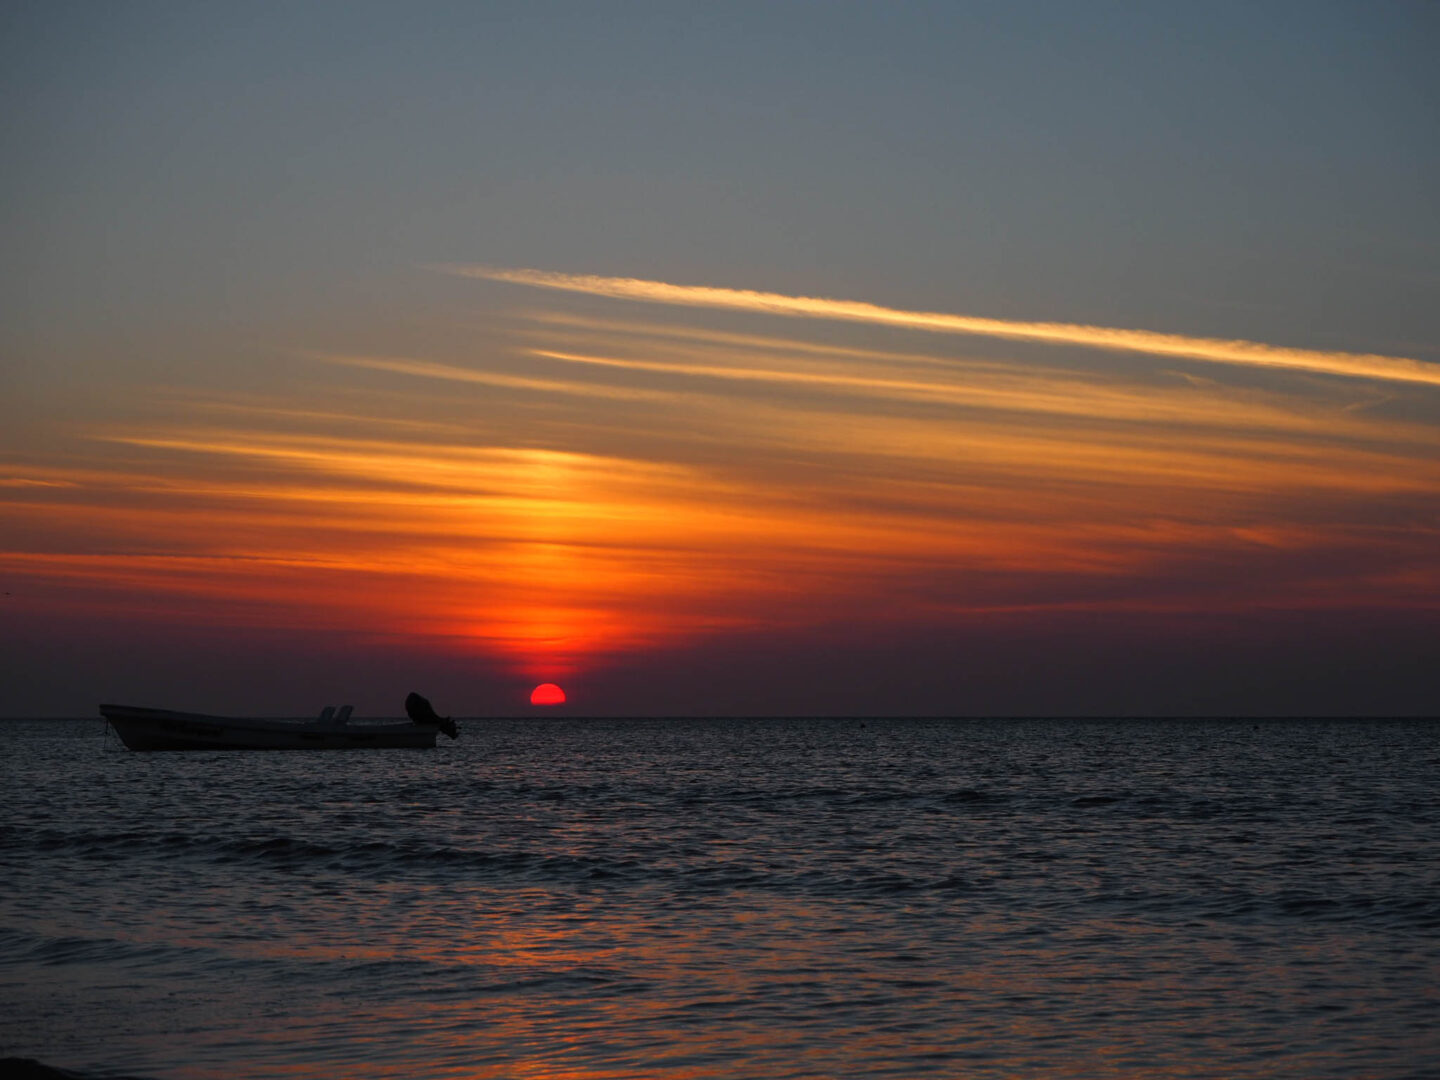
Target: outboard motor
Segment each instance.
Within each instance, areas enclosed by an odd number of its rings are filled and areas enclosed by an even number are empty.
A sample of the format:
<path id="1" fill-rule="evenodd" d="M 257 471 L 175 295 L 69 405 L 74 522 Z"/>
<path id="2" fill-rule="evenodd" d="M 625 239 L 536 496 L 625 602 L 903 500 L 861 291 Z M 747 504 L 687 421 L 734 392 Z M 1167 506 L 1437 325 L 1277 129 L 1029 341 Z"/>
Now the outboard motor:
<path id="1" fill-rule="evenodd" d="M 405 710 L 411 721 L 419 725 L 433 725 L 452 739 L 458 738 L 458 727 L 450 717 L 439 717 L 432 705 L 427 699 L 415 692 L 410 692 L 405 701 Z"/>

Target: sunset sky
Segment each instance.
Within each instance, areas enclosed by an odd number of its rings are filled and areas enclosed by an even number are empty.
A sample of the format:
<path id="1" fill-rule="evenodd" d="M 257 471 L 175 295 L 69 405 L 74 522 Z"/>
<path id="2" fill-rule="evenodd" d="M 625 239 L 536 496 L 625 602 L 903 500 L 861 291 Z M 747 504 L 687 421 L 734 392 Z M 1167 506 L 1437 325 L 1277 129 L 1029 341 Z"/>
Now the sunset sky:
<path id="1" fill-rule="evenodd" d="M 306 714 L 329 702 L 392 716 L 412 688 L 454 715 L 524 714 L 536 683 L 559 683 L 577 714 L 1440 713 L 1440 4 L 1304 3 L 737 4 L 10 4 L 0 25 L 0 715 L 90 715 L 100 700 L 208 711 Z"/>

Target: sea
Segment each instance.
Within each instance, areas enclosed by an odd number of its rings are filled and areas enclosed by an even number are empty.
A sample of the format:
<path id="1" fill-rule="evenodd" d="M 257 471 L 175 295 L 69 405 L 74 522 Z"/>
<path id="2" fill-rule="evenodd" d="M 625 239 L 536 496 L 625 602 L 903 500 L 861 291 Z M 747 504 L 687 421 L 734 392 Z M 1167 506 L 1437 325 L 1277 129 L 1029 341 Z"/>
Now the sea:
<path id="1" fill-rule="evenodd" d="M 526 719 L 465 720 L 460 741 L 427 750 L 135 753 L 122 749 L 100 720 L 0 720 L 0 1057 L 31 1058 L 86 1078 L 645 1078 L 1187 1077 L 1440 1078 L 1440 723 L 1425 720 L 1045 719 Z"/>

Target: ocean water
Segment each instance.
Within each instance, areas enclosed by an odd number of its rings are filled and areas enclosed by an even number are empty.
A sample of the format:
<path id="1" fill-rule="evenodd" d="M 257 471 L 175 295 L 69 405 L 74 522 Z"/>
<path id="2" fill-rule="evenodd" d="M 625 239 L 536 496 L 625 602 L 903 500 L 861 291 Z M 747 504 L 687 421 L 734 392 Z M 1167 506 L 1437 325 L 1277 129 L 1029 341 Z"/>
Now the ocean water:
<path id="1" fill-rule="evenodd" d="M 135 754 L 106 741 L 101 721 L 0 721 L 0 1051 L 83 1072 L 157 1078 L 458 1077 L 1440 1077 L 1440 724 L 1425 721 L 601 720 L 545 719 L 467 721 L 461 740 L 430 751 Z"/>

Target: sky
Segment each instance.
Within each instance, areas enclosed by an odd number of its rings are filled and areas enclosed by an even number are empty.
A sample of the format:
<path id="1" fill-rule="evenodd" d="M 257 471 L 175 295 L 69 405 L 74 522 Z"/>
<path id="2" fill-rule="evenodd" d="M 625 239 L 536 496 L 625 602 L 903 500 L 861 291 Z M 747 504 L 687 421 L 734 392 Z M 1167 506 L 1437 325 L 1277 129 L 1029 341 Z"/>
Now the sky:
<path id="1" fill-rule="evenodd" d="M 99 702 L 294 716 L 352 701 L 361 715 L 397 715 L 412 688 L 455 716 L 524 715 L 537 682 L 564 685 L 569 714 L 620 715 L 1433 715 L 1440 711 L 1440 25 L 1440 4 L 1304 3 L 174 4 L 14 3 L 0 13 L 0 716 L 92 714 Z"/>

